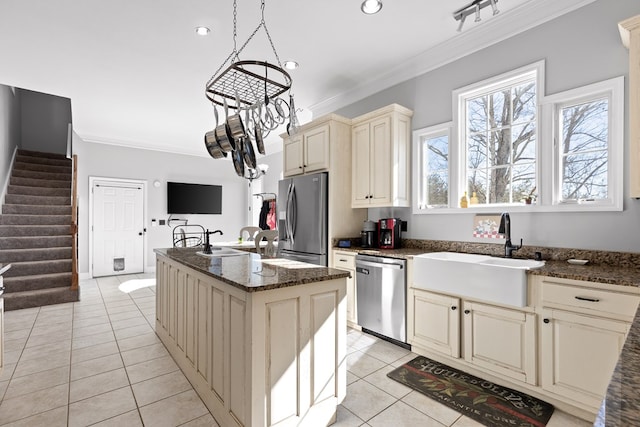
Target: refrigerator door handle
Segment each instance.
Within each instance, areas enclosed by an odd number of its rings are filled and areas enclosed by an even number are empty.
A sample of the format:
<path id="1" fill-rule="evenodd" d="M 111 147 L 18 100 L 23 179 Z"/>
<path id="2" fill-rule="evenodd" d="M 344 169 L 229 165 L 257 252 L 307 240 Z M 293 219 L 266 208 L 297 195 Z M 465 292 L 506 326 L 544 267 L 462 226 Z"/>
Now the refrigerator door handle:
<path id="1" fill-rule="evenodd" d="M 292 222 L 292 207 L 293 199 L 292 201 L 293 189 L 293 183 L 290 182 L 287 195 L 286 216 L 286 229 L 287 239 L 291 241 L 291 245 L 293 245 L 293 234 L 291 220 Z"/>
<path id="2" fill-rule="evenodd" d="M 296 231 L 297 219 L 297 200 L 296 193 L 295 184 L 292 183 L 292 187 L 291 198 L 292 201 L 291 206 L 292 215 L 291 226 L 291 238 L 292 246 L 295 245 L 294 240 Z"/>

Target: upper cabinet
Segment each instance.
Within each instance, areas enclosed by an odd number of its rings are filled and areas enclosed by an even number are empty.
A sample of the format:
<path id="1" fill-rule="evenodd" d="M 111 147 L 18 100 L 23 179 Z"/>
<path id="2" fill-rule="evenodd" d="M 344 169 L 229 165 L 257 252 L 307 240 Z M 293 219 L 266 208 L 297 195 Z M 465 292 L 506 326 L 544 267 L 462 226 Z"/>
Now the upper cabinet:
<path id="1" fill-rule="evenodd" d="M 329 168 L 330 124 L 324 123 L 297 133 L 297 134 L 284 140 L 284 161 L 283 170 L 284 176 L 290 176 L 326 170 L 330 169 Z"/>
<path id="2" fill-rule="evenodd" d="M 352 207 L 356 208 L 369 207 L 403 207 L 410 206 L 409 169 L 409 153 L 411 130 L 411 121 L 412 111 L 397 104 L 393 104 L 358 117 L 352 120 Z"/>
<path id="3" fill-rule="evenodd" d="M 630 196 L 634 198 L 640 198 L 640 14 L 619 23 L 620 34 L 624 45 L 629 49 L 629 116 L 629 144 Z"/>

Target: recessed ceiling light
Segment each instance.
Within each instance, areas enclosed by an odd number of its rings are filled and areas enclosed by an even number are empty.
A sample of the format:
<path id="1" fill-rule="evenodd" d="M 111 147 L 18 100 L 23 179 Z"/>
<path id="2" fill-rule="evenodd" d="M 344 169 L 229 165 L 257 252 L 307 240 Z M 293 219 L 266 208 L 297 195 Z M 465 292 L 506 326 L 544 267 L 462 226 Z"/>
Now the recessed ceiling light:
<path id="1" fill-rule="evenodd" d="M 366 14 L 374 14 L 380 11 L 383 5 L 381 0 L 364 0 L 362 3 L 361 8 L 362 12 Z"/>
<path id="2" fill-rule="evenodd" d="M 204 36 L 208 35 L 210 33 L 210 29 L 208 27 L 202 26 L 200 26 L 195 28 L 195 32 L 199 35 Z"/>
<path id="3" fill-rule="evenodd" d="M 290 60 L 288 60 L 283 63 L 284 68 L 291 70 L 297 69 L 299 66 L 299 65 L 296 61 Z"/>

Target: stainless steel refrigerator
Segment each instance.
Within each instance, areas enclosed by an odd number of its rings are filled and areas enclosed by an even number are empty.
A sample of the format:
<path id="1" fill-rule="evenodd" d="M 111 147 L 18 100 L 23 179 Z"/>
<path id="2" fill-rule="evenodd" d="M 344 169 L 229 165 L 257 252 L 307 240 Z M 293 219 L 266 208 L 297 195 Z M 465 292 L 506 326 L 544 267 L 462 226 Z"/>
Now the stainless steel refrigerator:
<path id="1" fill-rule="evenodd" d="M 327 232 L 328 210 L 327 211 L 328 177 L 326 172 L 283 179 L 279 183 L 278 206 L 278 228 L 279 232 L 278 243 L 278 257 L 327 266 L 328 252 Z"/>

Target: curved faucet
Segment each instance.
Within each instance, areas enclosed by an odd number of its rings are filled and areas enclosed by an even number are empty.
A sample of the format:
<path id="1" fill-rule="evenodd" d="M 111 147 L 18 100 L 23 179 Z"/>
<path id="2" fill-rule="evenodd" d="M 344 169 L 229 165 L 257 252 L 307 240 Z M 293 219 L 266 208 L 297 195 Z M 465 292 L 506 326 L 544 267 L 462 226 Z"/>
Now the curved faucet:
<path id="1" fill-rule="evenodd" d="M 212 234 L 218 234 L 223 235 L 223 233 L 221 230 L 209 231 L 209 229 L 207 229 L 204 234 L 205 238 L 203 253 L 207 254 L 211 254 L 212 252 L 209 236 Z"/>
<path id="2" fill-rule="evenodd" d="M 511 222 L 509 213 L 505 212 L 501 214 L 501 218 L 498 233 L 504 235 L 506 240 L 505 245 L 505 257 L 509 258 L 513 258 L 513 251 L 516 251 L 522 248 L 523 239 L 520 240 L 520 245 L 513 245 L 511 241 Z"/>

